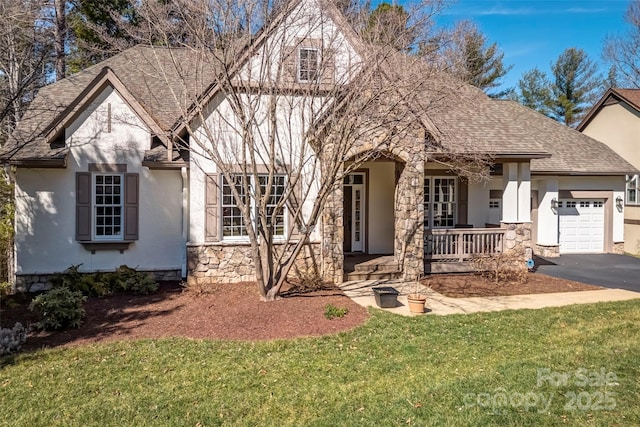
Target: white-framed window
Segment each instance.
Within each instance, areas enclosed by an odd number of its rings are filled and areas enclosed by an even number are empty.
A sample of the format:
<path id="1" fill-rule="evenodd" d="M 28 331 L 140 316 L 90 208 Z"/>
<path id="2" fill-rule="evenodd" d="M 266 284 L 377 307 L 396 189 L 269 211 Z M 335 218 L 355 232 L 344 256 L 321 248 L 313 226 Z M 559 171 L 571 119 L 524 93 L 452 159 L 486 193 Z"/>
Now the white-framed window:
<path id="1" fill-rule="evenodd" d="M 500 209 L 501 207 L 501 199 L 490 199 L 489 202 L 489 209 Z"/>
<path id="2" fill-rule="evenodd" d="M 320 52 L 318 48 L 300 47 L 298 50 L 298 74 L 297 72 L 298 81 L 303 83 L 316 82 L 319 76 L 320 60 Z"/>
<path id="3" fill-rule="evenodd" d="M 626 175 L 626 204 L 631 205 L 640 205 L 640 175 Z"/>
<path id="4" fill-rule="evenodd" d="M 457 188 L 457 178 L 453 177 L 424 177 L 424 224 L 425 228 L 451 228 L 455 226 L 457 215 L 457 202 L 456 198 Z"/>
<path id="5" fill-rule="evenodd" d="M 222 224 L 222 238 L 226 240 L 245 240 L 247 236 L 244 217 L 241 210 L 237 204 L 230 185 L 223 176 L 222 181 L 222 197 L 221 204 L 222 212 L 220 217 Z M 286 175 L 274 175 L 269 194 L 269 198 L 266 204 L 266 215 L 272 228 L 273 238 L 282 239 L 286 234 L 286 206 L 277 207 L 284 196 L 286 185 Z M 253 222 L 258 218 L 258 205 L 253 197 L 248 198 L 245 189 L 245 179 L 249 180 L 249 194 L 255 194 L 255 184 L 253 175 L 248 176 L 238 174 L 232 176 L 236 190 L 244 203 L 250 203 Z M 258 177 L 261 195 L 266 196 L 269 176 L 261 173 Z"/>
<path id="6" fill-rule="evenodd" d="M 122 174 L 103 173 L 95 173 L 93 177 L 94 198 L 93 203 L 93 236 L 94 240 L 123 240 L 123 183 L 124 179 Z"/>

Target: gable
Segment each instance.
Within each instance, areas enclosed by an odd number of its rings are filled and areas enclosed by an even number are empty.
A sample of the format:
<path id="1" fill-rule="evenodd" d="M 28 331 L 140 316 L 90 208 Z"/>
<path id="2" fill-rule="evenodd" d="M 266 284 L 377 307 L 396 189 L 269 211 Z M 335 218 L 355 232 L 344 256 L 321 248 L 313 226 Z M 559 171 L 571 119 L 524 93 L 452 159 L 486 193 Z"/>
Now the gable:
<path id="1" fill-rule="evenodd" d="M 332 4 L 321 4 L 317 0 L 301 1 L 279 22 L 270 29 L 265 29 L 255 46 L 255 52 L 242 67 L 238 77 L 244 81 L 266 82 L 288 86 L 299 83 L 307 83 L 306 79 L 300 79 L 300 50 L 314 54 L 313 58 L 303 58 L 308 64 L 317 60 L 320 83 L 346 82 L 354 67 L 362 60 L 357 51 L 358 38 L 334 9 Z"/>

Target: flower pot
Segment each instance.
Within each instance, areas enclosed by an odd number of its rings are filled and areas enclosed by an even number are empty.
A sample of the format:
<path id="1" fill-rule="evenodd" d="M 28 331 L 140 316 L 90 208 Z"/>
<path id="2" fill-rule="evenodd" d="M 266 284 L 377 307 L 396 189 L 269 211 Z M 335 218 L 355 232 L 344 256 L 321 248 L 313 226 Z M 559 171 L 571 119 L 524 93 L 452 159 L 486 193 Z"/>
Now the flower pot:
<path id="1" fill-rule="evenodd" d="M 426 301 L 426 297 L 422 295 L 411 294 L 407 296 L 408 301 L 409 309 L 411 313 L 424 313 L 424 309 Z"/>

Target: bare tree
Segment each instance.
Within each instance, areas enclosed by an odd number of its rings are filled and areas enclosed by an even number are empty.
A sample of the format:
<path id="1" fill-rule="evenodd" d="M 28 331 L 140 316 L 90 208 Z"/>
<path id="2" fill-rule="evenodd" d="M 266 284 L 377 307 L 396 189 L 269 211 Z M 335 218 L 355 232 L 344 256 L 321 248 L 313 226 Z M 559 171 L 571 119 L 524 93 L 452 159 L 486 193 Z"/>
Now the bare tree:
<path id="1" fill-rule="evenodd" d="M 619 82 L 626 86 L 640 88 L 640 0 L 634 0 L 630 2 L 625 18 L 630 27 L 624 36 L 610 37 L 605 41 L 603 57 L 613 65 L 619 76 Z"/>
<path id="2" fill-rule="evenodd" d="M 2 23 L 0 30 L 0 42 L 3 46 L 0 53 L 0 143 L 4 142 L 7 136 L 21 118 L 23 112 L 39 87 L 43 85 L 46 79 L 48 61 L 50 57 L 49 30 L 42 20 L 43 1 L 33 0 L 29 1 L 5 0 L 0 5 L 0 19 Z"/>
<path id="3" fill-rule="evenodd" d="M 261 0 L 174 1 L 168 4 L 142 2 L 137 12 L 140 21 L 130 29 L 130 37 L 152 46 L 171 46 L 180 48 L 158 51 L 157 70 L 146 70 L 150 74 L 163 76 L 173 96 L 168 101 L 180 111 L 181 119 L 166 137 L 190 156 L 192 182 L 207 180 L 209 174 L 221 175 L 220 188 L 225 217 L 219 230 L 225 238 L 246 238 L 250 245 L 258 289 L 264 301 L 276 299 L 292 269 L 330 210 L 324 209 L 333 196 L 342 189 L 343 178 L 367 161 L 405 149 L 446 152 L 453 168 L 471 165 L 478 172 L 477 156 L 469 155 L 462 140 L 457 146 L 462 156 L 442 147 L 433 137 L 438 131 L 427 118 L 427 112 L 437 108 L 444 101 L 450 102 L 459 82 L 440 75 L 418 56 L 400 54 L 395 47 L 415 26 L 394 29 L 397 39 L 366 46 L 361 37 L 332 6 L 321 1 L 275 3 Z M 433 4 L 418 4 L 410 13 L 416 25 L 424 24 L 416 18 L 429 19 Z"/>

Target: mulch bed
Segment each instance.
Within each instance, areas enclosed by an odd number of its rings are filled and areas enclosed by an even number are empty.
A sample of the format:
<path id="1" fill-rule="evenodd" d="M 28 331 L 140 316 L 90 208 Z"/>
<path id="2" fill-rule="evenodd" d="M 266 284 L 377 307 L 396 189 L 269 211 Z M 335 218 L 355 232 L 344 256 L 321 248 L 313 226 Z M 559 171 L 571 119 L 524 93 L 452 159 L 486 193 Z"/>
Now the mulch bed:
<path id="1" fill-rule="evenodd" d="M 553 277 L 538 273 L 528 273 L 524 283 L 496 283 L 476 274 L 459 274 L 433 275 L 422 281 L 424 285 L 448 297 L 460 298 L 469 297 L 480 297 L 503 296 L 532 294 L 594 290 L 600 290 L 600 287 Z"/>
<path id="2" fill-rule="evenodd" d="M 30 333 L 24 348 L 32 349 L 145 338 L 183 337 L 201 339 L 271 340 L 307 336 L 317 336 L 349 330 L 365 322 L 368 317 L 367 309 L 358 305 L 345 296 L 339 288 L 333 287 L 307 293 L 286 292 L 281 300 L 270 302 L 260 302 L 255 283 L 245 283 L 217 285 L 208 294 L 197 294 L 185 291 L 178 283 L 162 283 L 157 293 L 145 296 L 115 295 L 103 298 L 89 298 L 85 304 L 86 316 L 81 328 L 55 332 L 43 332 L 34 330 Z M 37 321 L 32 313 L 25 308 L 29 305 L 24 301 L 12 309 L 10 304 L 3 304 L 0 313 L 0 324 L 4 327 L 12 327 L 17 320 L 25 325 Z M 328 320 L 323 316 L 326 304 L 349 308 L 345 317 Z"/>
<path id="3" fill-rule="evenodd" d="M 77 345 L 102 342 L 151 338 L 180 337 L 205 339 L 265 340 L 324 335 L 349 330 L 364 323 L 368 318 L 367 309 L 358 305 L 345 296 L 339 288 L 330 286 L 313 292 L 285 292 L 282 299 L 274 302 L 260 302 L 255 283 L 243 283 L 211 286 L 209 293 L 188 292 L 176 282 L 164 282 L 156 294 L 144 296 L 136 296 L 120 294 L 102 298 L 89 298 L 85 304 L 86 316 L 81 328 L 55 332 L 44 332 L 32 329 L 24 348 L 28 349 Z M 556 278 L 537 273 L 530 273 L 526 283 L 496 284 L 477 275 L 465 274 L 432 275 L 423 282 L 436 291 L 450 297 L 493 296 L 595 290 L 599 287 Z M 0 301 L 0 326 L 11 327 L 18 321 L 27 326 L 38 321 L 33 314 L 27 310 L 29 295 L 17 295 Z M 346 316 L 329 320 L 323 316 L 327 304 L 348 308 Z"/>

